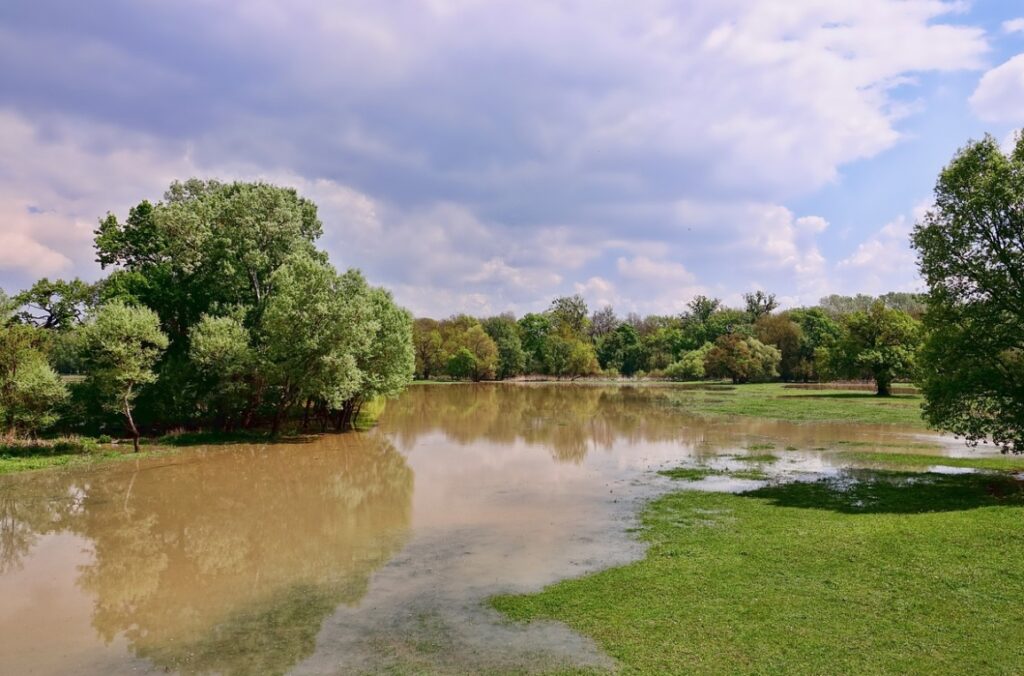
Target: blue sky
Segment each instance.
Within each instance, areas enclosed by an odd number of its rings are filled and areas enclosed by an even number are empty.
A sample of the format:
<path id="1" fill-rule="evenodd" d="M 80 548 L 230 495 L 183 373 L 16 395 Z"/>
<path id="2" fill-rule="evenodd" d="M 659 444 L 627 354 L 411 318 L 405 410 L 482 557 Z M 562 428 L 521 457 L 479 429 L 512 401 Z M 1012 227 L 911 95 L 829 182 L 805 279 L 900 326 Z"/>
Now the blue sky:
<path id="1" fill-rule="evenodd" d="M 706 293 L 736 304 L 743 292 L 766 288 L 789 305 L 812 303 L 827 293 L 873 293 L 920 288 L 906 235 L 928 203 L 936 174 L 963 142 L 989 132 L 1003 141 L 1024 125 L 1024 7 L 1015 2 L 918 0 L 795 0 L 486 2 L 474 0 L 372 2 L 184 0 L 172 3 L 96 0 L 90 3 L 6 0 L 0 8 L 0 283 L 11 292 L 44 275 L 97 278 L 90 233 L 107 210 L 121 215 L 142 198 L 157 199 L 172 179 L 192 176 L 266 180 L 293 185 L 320 204 L 327 250 L 338 267 L 358 267 L 419 315 L 540 310 L 556 295 L 581 292 L 593 306 L 611 303 L 621 312 L 678 312 L 695 293 Z"/>

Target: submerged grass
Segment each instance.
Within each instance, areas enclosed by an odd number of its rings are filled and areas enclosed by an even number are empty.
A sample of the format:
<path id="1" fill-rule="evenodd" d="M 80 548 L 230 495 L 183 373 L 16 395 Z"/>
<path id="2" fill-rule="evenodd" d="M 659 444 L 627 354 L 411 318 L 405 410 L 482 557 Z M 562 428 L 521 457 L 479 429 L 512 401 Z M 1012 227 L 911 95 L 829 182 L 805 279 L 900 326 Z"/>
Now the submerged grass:
<path id="1" fill-rule="evenodd" d="M 124 459 L 137 459 L 151 457 L 167 451 L 155 448 L 133 454 L 131 444 L 98 444 L 94 439 L 83 437 L 43 441 L 31 443 L 11 443 L 0 446 L 0 474 L 63 467 L 77 467 Z"/>
<path id="2" fill-rule="evenodd" d="M 754 468 L 746 468 L 730 470 L 705 467 L 679 467 L 661 471 L 657 473 L 675 480 L 698 481 L 713 476 L 726 476 L 737 479 L 764 480 L 768 478 L 768 474 L 762 470 Z"/>
<path id="3" fill-rule="evenodd" d="M 495 597 L 493 605 L 516 620 L 556 619 L 595 639 L 630 673 L 1020 673 L 1024 663 L 1024 531 L 1024 494 L 1018 481 L 1006 476 L 868 472 L 815 482 L 773 485 L 743 494 L 681 491 L 652 502 L 643 514 L 643 537 L 651 544 L 645 560 L 554 585 L 535 595 Z"/>
<path id="4" fill-rule="evenodd" d="M 795 421 L 838 421 L 860 423 L 897 424 L 924 428 L 920 407 L 924 398 L 916 394 L 905 394 L 882 397 L 863 391 L 787 389 L 782 383 L 740 385 L 734 388 L 708 390 L 679 388 L 668 396 L 672 404 L 697 413 L 752 416 Z"/>

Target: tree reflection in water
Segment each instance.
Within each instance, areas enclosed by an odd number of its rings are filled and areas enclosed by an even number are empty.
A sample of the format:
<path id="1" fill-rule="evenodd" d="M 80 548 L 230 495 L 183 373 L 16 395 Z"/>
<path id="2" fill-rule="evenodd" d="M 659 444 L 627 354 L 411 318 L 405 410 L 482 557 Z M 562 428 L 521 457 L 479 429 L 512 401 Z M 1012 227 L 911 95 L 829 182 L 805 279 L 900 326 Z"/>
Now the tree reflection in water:
<path id="1" fill-rule="evenodd" d="M 414 475 L 403 458 L 381 435 L 328 436 L 308 444 L 277 448 L 246 446 L 196 453 L 169 464 L 149 463 L 83 474 L 52 472 L 18 478 L 0 501 L 4 567 L 16 566 L 39 533 L 70 531 L 89 539 L 93 547 L 92 562 L 80 568 L 79 585 L 94 597 L 93 626 L 106 642 L 122 634 L 135 654 L 167 669 L 195 673 L 281 673 L 312 652 L 321 622 L 340 604 L 355 604 L 365 595 L 370 574 L 399 551 L 408 536 Z"/>

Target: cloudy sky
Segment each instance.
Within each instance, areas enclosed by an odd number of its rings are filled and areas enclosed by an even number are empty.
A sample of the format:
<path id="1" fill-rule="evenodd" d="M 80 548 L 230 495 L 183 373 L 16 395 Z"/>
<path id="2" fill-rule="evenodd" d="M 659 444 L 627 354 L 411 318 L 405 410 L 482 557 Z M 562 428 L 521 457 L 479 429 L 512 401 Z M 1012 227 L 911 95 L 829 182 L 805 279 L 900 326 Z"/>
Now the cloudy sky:
<path id="1" fill-rule="evenodd" d="M 929 200 L 936 173 L 965 140 L 990 132 L 1003 141 L 1024 125 L 1024 6 L 1009 0 L 674 0 L 510 2 L 475 0 L 338 1 L 334 0 L 3 0 L 0 14 L 0 285 L 12 292 L 42 275 L 99 277 L 91 246 L 92 229 L 107 210 L 121 215 L 142 198 L 158 199 L 171 180 L 190 176 L 269 180 L 294 186 L 320 204 L 325 245 L 338 267 L 357 266 L 419 315 L 540 310 L 556 295 L 580 292 L 594 305 L 612 303 L 621 312 L 677 312 L 697 292 L 736 302 L 745 290 L 772 290 L 789 305 L 812 303 L 823 294 L 918 289 L 907 233 Z"/>

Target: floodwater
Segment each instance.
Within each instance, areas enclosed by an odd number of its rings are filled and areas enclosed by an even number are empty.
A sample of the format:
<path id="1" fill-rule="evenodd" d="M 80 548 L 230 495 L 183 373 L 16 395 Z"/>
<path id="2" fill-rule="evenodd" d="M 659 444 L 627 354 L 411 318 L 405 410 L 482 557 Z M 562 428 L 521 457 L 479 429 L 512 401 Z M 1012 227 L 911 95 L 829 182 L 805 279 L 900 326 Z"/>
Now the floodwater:
<path id="1" fill-rule="evenodd" d="M 673 388 L 513 385 L 415 386 L 389 405 L 376 429 L 295 443 L 198 447 L 158 458 L 117 462 L 86 469 L 38 472 L 0 477 L 0 674 L 220 673 L 224 674 L 539 671 L 561 666 L 615 667 L 593 644 L 560 624 L 510 624 L 485 603 L 495 593 L 534 591 L 551 582 L 635 559 L 643 550 L 630 531 L 641 502 L 673 485 L 654 470 L 686 463 L 726 466 L 770 441 L 780 459 L 765 471 L 816 474 L 836 471 L 839 442 L 880 449 L 955 454 L 963 450 L 948 440 L 890 426 L 789 423 L 759 419 L 698 417 L 667 403 Z M 758 484 L 713 476 L 694 487 L 736 489 Z"/>

